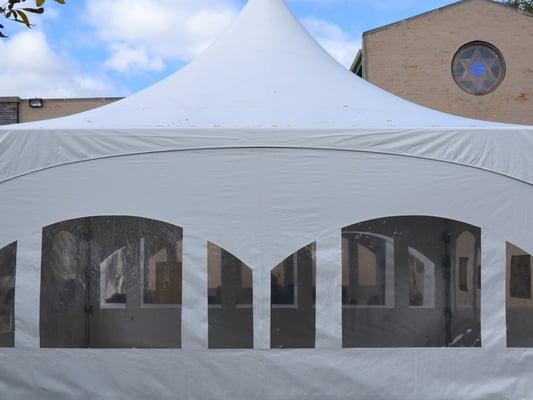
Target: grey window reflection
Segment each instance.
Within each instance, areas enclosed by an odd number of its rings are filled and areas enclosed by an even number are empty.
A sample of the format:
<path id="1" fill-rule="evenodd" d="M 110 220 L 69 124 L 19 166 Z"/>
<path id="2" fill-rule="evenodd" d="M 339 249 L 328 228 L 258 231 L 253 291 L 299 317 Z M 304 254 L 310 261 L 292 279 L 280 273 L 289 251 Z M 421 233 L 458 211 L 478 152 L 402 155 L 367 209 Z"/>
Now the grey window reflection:
<path id="1" fill-rule="evenodd" d="M 460 290 L 467 292 L 468 290 L 468 264 L 469 260 L 468 257 L 462 257 L 460 258 L 459 259 L 459 277 L 460 285 L 459 283 Z"/>
<path id="2" fill-rule="evenodd" d="M 113 304 L 116 305 L 126 305 L 126 289 L 125 282 L 126 256 L 127 248 L 123 247 L 114 252 L 100 263 L 100 298 L 101 296 L 100 306 L 105 307 Z"/>
<path id="3" fill-rule="evenodd" d="M 143 286 L 143 307 L 162 307 L 160 306 L 175 307 L 181 305 L 182 299 L 182 242 L 180 237 L 175 244 L 170 245 L 165 239 L 149 237 L 141 239 L 141 258 L 144 262 L 144 266 L 141 270 Z"/>
<path id="4" fill-rule="evenodd" d="M 506 269 L 507 279 L 507 293 L 506 297 L 507 309 L 506 317 L 507 319 L 507 343 L 508 347 L 533 347 L 533 301 L 531 289 L 532 285 L 532 276 L 533 258 L 529 253 L 510 243 L 507 243 L 507 265 Z"/>
<path id="5" fill-rule="evenodd" d="M 393 308 L 395 299 L 394 292 L 394 242 L 392 238 L 371 232 L 347 231 L 343 235 L 343 304 L 348 308 Z"/>
<path id="6" fill-rule="evenodd" d="M 253 277 L 251 268 L 228 252 L 212 243 L 208 243 L 208 336 L 209 348 L 253 348 Z"/>
<path id="7" fill-rule="evenodd" d="M 16 242 L 0 249 L 0 347 L 14 347 L 15 320 L 14 313 L 15 280 L 16 266 L 17 244 Z"/>
<path id="8" fill-rule="evenodd" d="M 435 264 L 427 257 L 415 249 L 409 247 L 409 305 L 412 307 L 435 307 L 435 300 L 434 296 L 435 292 Z"/>
<path id="9" fill-rule="evenodd" d="M 414 216 L 404 216 L 379 219 L 355 224 L 342 229 L 342 289 L 343 311 L 343 347 L 401 347 L 480 346 L 480 291 L 477 285 L 479 279 L 480 229 L 461 222 L 436 217 Z"/>
<path id="10" fill-rule="evenodd" d="M 271 271 L 271 348 L 313 348 L 315 344 L 315 304 L 316 282 L 316 245 L 313 243 L 301 249 L 286 259 Z"/>
<path id="11" fill-rule="evenodd" d="M 61 222 L 44 228 L 42 249 L 40 330 L 42 347 L 84 348 L 171 348 L 180 347 L 181 339 L 181 280 L 182 228 L 161 222 L 137 217 L 112 216 L 108 217 L 91 217 Z"/>
<path id="12" fill-rule="evenodd" d="M 510 297 L 518 299 L 531 299 L 531 256 L 527 255 L 515 255 L 511 256 L 510 275 Z"/>

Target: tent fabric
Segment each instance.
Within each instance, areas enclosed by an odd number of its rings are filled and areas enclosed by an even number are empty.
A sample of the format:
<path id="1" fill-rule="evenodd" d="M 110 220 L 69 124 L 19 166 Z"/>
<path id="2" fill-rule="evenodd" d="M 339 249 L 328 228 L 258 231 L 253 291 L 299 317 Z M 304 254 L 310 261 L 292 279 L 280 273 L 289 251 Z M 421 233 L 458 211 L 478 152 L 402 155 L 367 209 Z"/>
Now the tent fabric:
<path id="1" fill-rule="evenodd" d="M 530 285 L 519 282 L 509 307 L 511 270 L 515 279 L 526 276 L 533 251 L 533 128 L 464 119 L 413 105 L 361 80 L 338 65 L 306 33 L 281 0 L 250 0 L 233 27 L 200 58 L 152 88 L 106 107 L 60 119 L 0 128 L 0 297 L 9 299 L 0 309 L 0 392 L 5 398 L 214 399 L 451 399 L 530 399 L 533 388 L 530 372 L 533 367 Z M 301 307 L 313 314 L 279 319 L 300 335 L 295 320 L 314 325 L 314 347 L 282 348 L 271 341 L 284 329 L 275 319 Z M 235 314 L 246 337 L 230 336 Z M 289 267 L 312 264 L 314 273 L 296 286 L 306 271 Z M 352 273 L 360 259 L 375 268 Z M 180 297 L 165 284 L 181 280 Z M 245 342 L 247 348 L 217 349 L 222 346 Z M 212 339 L 214 328 L 224 333 L 223 341 Z M 224 281 L 239 289 L 224 293 Z M 232 275 L 221 272 L 223 262 Z M 233 311 L 223 318 L 228 303 Z"/>
<path id="2" fill-rule="evenodd" d="M 167 79 L 139 93 L 107 106 L 68 117 L 0 128 L 0 179 L 4 180 L 65 163 L 146 152 L 234 146 L 286 146 L 319 148 L 352 149 L 409 155 L 459 163 L 489 170 L 531 183 L 531 170 L 526 149 L 533 147 L 532 127 L 507 125 L 456 117 L 419 106 L 388 93 L 355 76 L 336 62 L 314 41 L 280 0 L 250 2 L 232 27 L 200 57 Z M 39 155 L 35 156 L 34 148 L 39 148 Z"/>
<path id="3" fill-rule="evenodd" d="M 30 173 L 62 165 L 111 157 L 134 155 L 145 153 L 193 150 L 198 149 L 218 149 L 240 147 L 306 148 L 369 152 L 430 159 L 473 167 L 501 174 L 533 185 L 533 171 L 530 154 L 533 147 L 533 129 L 526 127 L 514 128 L 478 129 L 392 129 L 388 128 L 376 129 L 222 129 L 203 130 L 199 129 L 79 130 L 29 131 L 0 129 L 0 147 L 2 151 L 0 161 L 0 181 L 5 181 Z M 40 149 L 36 153 L 31 149 Z"/>

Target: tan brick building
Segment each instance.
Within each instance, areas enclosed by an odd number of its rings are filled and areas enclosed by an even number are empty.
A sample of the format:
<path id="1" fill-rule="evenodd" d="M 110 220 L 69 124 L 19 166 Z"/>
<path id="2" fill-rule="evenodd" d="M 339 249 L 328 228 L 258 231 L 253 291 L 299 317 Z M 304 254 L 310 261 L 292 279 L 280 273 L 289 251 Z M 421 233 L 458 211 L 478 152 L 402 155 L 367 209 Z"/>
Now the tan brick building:
<path id="1" fill-rule="evenodd" d="M 80 98 L 58 99 L 22 99 L 18 97 L 0 97 L 0 125 L 29 122 L 65 116 L 85 111 L 114 102 L 120 99 L 116 97 L 102 98 Z"/>
<path id="2" fill-rule="evenodd" d="M 363 48 L 352 65 L 352 71 L 369 81 L 397 95 L 425 106 L 458 115 L 481 119 L 533 125 L 533 16 L 491 0 L 465 0 L 395 23 L 363 33 Z"/>

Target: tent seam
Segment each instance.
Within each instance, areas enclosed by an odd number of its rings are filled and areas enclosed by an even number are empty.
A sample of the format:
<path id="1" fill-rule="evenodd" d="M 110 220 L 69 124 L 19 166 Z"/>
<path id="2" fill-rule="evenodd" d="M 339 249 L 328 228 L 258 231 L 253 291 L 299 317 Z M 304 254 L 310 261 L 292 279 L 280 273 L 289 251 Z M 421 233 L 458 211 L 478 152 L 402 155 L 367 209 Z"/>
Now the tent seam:
<path id="1" fill-rule="evenodd" d="M 524 183 L 529 186 L 533 186 L 533 182 L 531 182 L 525 178 L 509 175 L 503 172 L 473 164 L 466 163 L 438 158 L 427 157 L 420 155 L 405 153 L 397 153 L 389 151 L 372 150 L 364 149 L 342 149 L 331 147 L 282 146 L 259 146 L 232 146 L 210 147 L 198 147 L 178 149 L 167 149 L 136 152 L 120 154 L 113 154 L 83 159 L 63 162 L 35 169 L 0 180 L 0 185 L 16 179 L 51 169 L 69 165 L 106 159 L 136 156 L 147 154 L 151 154 L 192 151 L 227 150 L 234 149 L 259 149 L 314 150 L 329 151 L 352 152 L 387 155 L 419 159 L 439 162 L 467 167 L 484 171 L 495 174 Z"/>

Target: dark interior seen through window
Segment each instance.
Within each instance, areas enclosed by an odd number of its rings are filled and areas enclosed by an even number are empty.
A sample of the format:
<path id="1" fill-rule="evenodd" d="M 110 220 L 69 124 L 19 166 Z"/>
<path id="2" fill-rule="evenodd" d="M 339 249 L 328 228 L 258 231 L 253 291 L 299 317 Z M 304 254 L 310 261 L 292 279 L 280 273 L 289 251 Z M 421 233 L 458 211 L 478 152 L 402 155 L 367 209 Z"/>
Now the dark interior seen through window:
<path id="1" fill-rule="evenodd" d="M 17 242 L 0 249 L 0 347 L 14 347 L 15 323 L 14 307 L 15 295 L 15 280 L 16 266 Z"/>
<path id="2" fill-rule="evenodd" d="M 253 348 L 253 274 L 252 269 L 228 252 L 212 243 L 208 243 L 208 340 L 209 348 Z"/>
<path id="3" fill-rule="evenodd" d="M 313 348 L 315 344 L 315 307 L 316 275 L 315 244 L 310 244 L 287 258 L 271 271 L 271 348 Z"/>
<path id="4" fill-rule="evenodd" d="M 507 331 L 507 343 L 509 347 L 533 347 L 533 301 L 531 288 L 532 286 L 532 275 L 533 259 L 529 253 L 510 243 L 507 243 L 507 261 L 506 272 L 507 278 L 506 309 Z"/>

